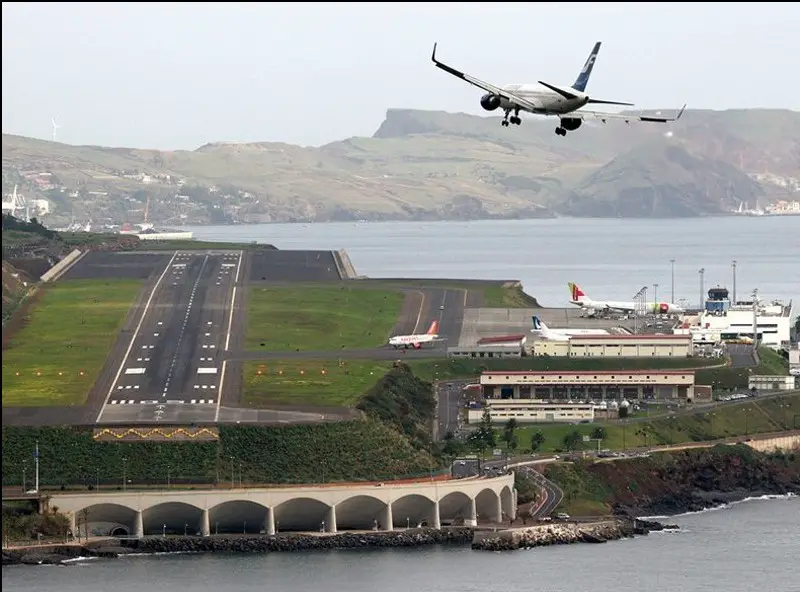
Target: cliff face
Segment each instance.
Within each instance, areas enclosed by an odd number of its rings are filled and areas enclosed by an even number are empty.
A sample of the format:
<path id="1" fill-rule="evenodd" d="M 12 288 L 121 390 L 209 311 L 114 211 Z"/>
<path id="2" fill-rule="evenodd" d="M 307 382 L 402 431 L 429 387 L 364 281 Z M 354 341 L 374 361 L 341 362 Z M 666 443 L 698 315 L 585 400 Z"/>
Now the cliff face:
<path id="1" fill-rule="evenodd" d="M 713 448 L 654 454 L 649 457 L 610 462 L 578 463 L 571 465 L 550 465 L 547 470 L 547 476 L 560 485 L 565 493 L 565 506 L 575 514 L 611 511 L 617 514 L 641 515 L 662 515 L 694 511 L 756 495 L 800 493 L 800 454 L 768 455 L 756 451 L 745 445 L 721 446 Z"/>

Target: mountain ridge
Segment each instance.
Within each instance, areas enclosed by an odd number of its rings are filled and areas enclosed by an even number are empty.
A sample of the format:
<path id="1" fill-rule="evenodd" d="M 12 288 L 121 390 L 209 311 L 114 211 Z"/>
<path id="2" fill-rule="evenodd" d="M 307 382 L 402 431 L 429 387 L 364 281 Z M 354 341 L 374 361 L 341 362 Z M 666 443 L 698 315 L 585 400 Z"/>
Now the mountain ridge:
<path id="1" fill-rule="evenodd" d="M 186 223 L 357 220 L 414 220 L 549 217 L 560 215 L 644 217 L 718 215 L 734 210 L 742 203 L 800 191 L 800 112 L 770 109 L 713 111 L 688 109 L 678 124 L 614 123 L 585 125 L 565 138 L 554 135 L 554 118 L 526 118 L 520 127 L 502 128 L 497 117 L 391 108 L 372 137 L 352 137 L 311 148 L 278 142 L 211 142 L 192 150 L 163 151 L 148 149 L 75 146 L 3 134 L 3 177 L 5 193 L 16 183 L 28 195 L 50 199 L 56 216 L 88 216 L 116 222 L 136 220 L 149 196 L 151 219 L 176 219 Z M 42 173 L 56 180 L 52 186 L 33 177 Z"/>

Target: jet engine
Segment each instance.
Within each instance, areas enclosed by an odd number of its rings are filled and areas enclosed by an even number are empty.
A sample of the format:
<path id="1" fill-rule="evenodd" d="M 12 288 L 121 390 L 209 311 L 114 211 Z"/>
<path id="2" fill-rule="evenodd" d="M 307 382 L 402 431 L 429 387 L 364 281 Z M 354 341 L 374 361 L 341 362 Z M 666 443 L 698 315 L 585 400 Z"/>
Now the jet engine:
<path id="1" fill-rule="evenodd" d="M 578 129 L 582 124 L 582 120 L 578 118 L 561 118 L 560 124 L 562 128 L 568 131 L 574 131 Z"/>
<path id="2" fill-rule="evenodd" d="M 659 303 L 658 308 L 659 306 L 659 313 L 661 314 L 665 314 L 669 313 L 670 309 L 669 304 L 665 303 Z"/>
<path id="3" fill-rule="evenodd" d="M 496 110 L 500 106 L 501 102 L 501 97 L 493 94 L 486 94 L 481 98 L 480 103 L 483 109 L 489 111 Z"/>

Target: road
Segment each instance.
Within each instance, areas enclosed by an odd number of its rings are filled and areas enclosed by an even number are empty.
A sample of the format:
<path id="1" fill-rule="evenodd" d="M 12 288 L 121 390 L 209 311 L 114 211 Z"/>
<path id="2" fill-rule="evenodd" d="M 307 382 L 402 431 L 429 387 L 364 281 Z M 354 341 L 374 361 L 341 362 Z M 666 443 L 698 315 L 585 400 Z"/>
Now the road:
<path id="1" fill-rule="evenodd" d="M 234 292 L 243 254 L 239 251 L 225 252 L 179 252 L 170 259 L 135 317 L 137 324 L 130 335 L 123 333 L 120 339 L 129 343 L 123 356 L 110 358 L 107 364 L 111 372 L 102 372 L 108 388 L 104 404 L 97 418 L 97 423 L 208 422 L 217 419 L 220 402 L 219 394 L 224 385 L 226 366 L 222 354 L 230 343 Z"/>
<path id="2" fill-rule="evenodd" d="M 443 381 L 435 383 L 436 411 L 436 431 L 434 435 L 434 440 L 442 440 L 449 431 L 458 436 L 463 428 L 461 413 L 465 400 L 463 390 L 465 385 L 475 381 L 473 380 L 462 380 Z"/>
<path id="3" fill-rule="evenodd" d="M 731 367 L 736 368 L 740 368 L 756 366 L 756 361 L 753 352 L 753 346 L 744 344 L 727 344 L 727 351 L 731 361 Z"/>

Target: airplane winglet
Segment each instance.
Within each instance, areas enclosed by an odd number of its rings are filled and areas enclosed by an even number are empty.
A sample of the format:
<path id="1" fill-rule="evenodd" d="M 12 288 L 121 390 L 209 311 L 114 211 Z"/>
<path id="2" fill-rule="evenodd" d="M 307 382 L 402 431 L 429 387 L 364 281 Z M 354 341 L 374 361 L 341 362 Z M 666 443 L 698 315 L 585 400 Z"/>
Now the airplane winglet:
<path id="1" fill-rule="evenodd" d="M 680 119 L 682 116 L 687 106 L 687 104 L 684 104 L 680 109 L 677 114 L 675 119 L 676 121 Z"/>
<path id="2" fill-rule="evenodd" d="M 438 64 L 439 63 L 436 58 L 436 52 L 438 43 L 436 42 L 434 42 L 431 59 L 436 64 Z"/>

